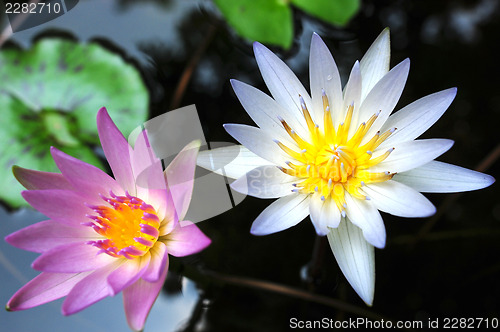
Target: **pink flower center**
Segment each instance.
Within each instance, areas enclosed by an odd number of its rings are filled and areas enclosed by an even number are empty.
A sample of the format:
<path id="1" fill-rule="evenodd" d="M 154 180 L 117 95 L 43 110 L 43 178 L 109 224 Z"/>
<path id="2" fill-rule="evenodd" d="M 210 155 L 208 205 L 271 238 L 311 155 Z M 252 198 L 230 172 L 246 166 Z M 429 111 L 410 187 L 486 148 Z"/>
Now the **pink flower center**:
<path id="1" fill-rule="evenodd" d="M 85 224 L 86 225 L 93 228 L 97 233 L 106 238 L 86 243 L 98 247 L 103 252 L 114 257 L 124 257 L 128 259 L 133 259 L 144 255 L 151 249 L 158 239 L 160 222 L 155 210 L 151 205 L 147 204 L 142 200 L 126 193 L 126 196 L 117 196 L 110 192 L 110 198 L 101 195 L 101 198 L 111 206 L 102 205 L 98 206 L 87 206 L 95 211 L 96 215 L 86 215 L 93 221 Z"/>

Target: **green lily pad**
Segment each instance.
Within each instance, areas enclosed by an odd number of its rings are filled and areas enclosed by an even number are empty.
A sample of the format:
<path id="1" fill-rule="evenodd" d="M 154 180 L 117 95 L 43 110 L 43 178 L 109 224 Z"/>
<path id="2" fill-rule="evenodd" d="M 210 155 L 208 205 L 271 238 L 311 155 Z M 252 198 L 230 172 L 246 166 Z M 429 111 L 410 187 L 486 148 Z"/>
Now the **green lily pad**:
<path id="1" fill-rule="evenodd" d="M 293 27 L 292 12 L 290 6 L 291 4 L 309 14 L 329 23 L 337 25 L 344 25 L 358 12 L 360 5 L 360 0 L 213 0 L 228 22 L 236 31 L 241 36 L 251 41 L 258 41 L 264 43 L 277 45 L 287 49 L 291 46 L 293 39 Z"/>
<path id="2" fill-rule="evenodd" d="M 14 164 L 22 167 L 44 171 L 58 172 L 49 150 L 51 145 L 75 157 L 99 167 L 104 167 L 93 152 L 91 145 L 99 145 L 96 122 L 96 113 L 104 105 L 125 137 L 138 125 L 145 121 L 147 117 L 149 98 L 148 92 L 137 69 L 124 61 L 121 57 L 94 43 L 86 44 L 55 38 L 46 38 L 38 41 L 28 50 L 13 48 L 5 49 L 0 52 L 0 139 L 3 143 L 0 150 L 0 199 L 17 208 L 25 203 L 20 194 L 23 188 L 12 175 L 11 168 Z"/>
<path id="3" fill-rule="evenodd" d="M 292 4 L 309 14 L 332 24 L 339 25 L 344 25 L 358 12 L 360 5 L 360 0 L 290 0 Z"/>
<path id="4" fill-rule="evenodd" d="M 292 14 L 287 2 L 283 0 L 215 0 L 216 4 L 229 23 L 236 31 L 241 36 L 249 40 L 278 45 L 286 48 L 290 48 L 293 38 L 293 29 Z"/>

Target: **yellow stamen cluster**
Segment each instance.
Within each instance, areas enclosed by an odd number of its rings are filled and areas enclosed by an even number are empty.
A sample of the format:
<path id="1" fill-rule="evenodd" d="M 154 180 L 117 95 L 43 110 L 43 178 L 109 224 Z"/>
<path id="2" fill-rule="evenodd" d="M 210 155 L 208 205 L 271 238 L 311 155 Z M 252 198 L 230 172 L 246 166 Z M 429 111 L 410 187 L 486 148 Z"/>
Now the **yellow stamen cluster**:
<path id="1" fill-rule="evenodd" d="M 131 196 L 127 193 L 126 196 L 117 196 L 110 192 L 110 197 L 101 196 L 110 206 L 101 205 L 99 206 L 87 206 L 95 211 L 97 215 L 87 215 L 93 221 L 85 224 L 91 227 L 99 234 L 106 238 L 105 239 L 94 241 L 90 241 L 87 243 L 98 247 L 103 252 L 114 257 L 124 257 L 130 259 L 142 256 L 148 252 L 154 245 L 158 239 L 160 222 L 155 210 L 151 205 L 147 204 L 139 198 Z"/>
<path id="2" fill-rule="evenodd" d="M 381 112 L 372 115 L 366 122 L 361 123 L 352 136 L 348 136 L 353 114 L 354 105 L 348 106 L 344 121 L 335 128 L 327 96 L 323 90 L 323 107 L 324 113 L 323 120 L 324 128 L 320 128 L 313 120 L 301 95 L 300 97 L 302 112 L 306 122 L 309 133 L 309 138 L 305 139 L 299 136 L 284 120 L 280 118 L 281 123 L 288 134 L 298 146 L 299 152 L 276 140 L 276 144 L 296 162 L 286 161 L 288 168 L 280 167 L 283 172 L 302 179 L 295 185 L 294 191 L 305 194 L 318 193 L 322 200 L 332 198 L 339 209 L 344 215 L 346 191 L 357 199 L 369 199 L 360 188 L 366 184 L 387 181 L 393 177 L 395 173 L 383 172 L 370 172 L 369 168 L 385 160 L 394 149 L 390 149 L 378 157 L 373 157 L 373 151 L 395 131 L 396 127 L 384 133 L 377 132 L 369 141 L 362 145 L 363 139 Z"/>

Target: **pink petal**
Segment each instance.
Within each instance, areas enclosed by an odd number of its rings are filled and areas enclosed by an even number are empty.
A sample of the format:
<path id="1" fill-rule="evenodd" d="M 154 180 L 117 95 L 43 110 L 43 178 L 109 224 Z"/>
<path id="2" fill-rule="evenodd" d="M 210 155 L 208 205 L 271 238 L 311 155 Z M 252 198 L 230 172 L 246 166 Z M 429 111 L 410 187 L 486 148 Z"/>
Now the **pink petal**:
<path id="1" fill-rule="evenodd" d="M 148 282 L 142 279 L 140 279 L 135 283 L 123 290 L 123 294 L 124 306 L 128 324 L 133 331 L 141 331 L 143 328 L 147 317 L 162 287 L 168 272 L 168 258 L 159 280 L 153 283 Z"/>
<path id="2" fill-rule="evenodd" d="M 181 150 L 175 158 L 169 165 L 164 172 L 168 187 L 172 196 L 173 202 L 173 207 L 175 210 L 179 220 L 183 220 L 190 204 L 193 189 L 197 155 L 200 147 L 200 141 L 193 141 Z"/>
<path id="3" fill-rule="evenodd" d="M 121 186 L 123 189 L 127 190 L 131 193 L 135 193 L 135 187 L 129 151 L 129 145 L 123 134 L 118 129 L 111 119 L 106 109 L 104 107 L 99 110 L 97 117 L 97 126 L 100 139 L 103 150 L 116 180 Z"/>
<path id="4" fill-rule="evenodd" d="M 193 254 L 199 252 L 207 247 L 212 241 L 204 234 L 199 229 L 196 225 L 189 221 L 184 221 L 176 227 L 167 237 L 169 239 L 165 242 L 169 254 L 177 257 L 181 257 Z"/>
<path id="5" fill-rule="evenodd" d="M 32 263 L 32 268 L 46 272 L 69 273 L 85 272 L 86 271 L 95 270 L 112 263 L 118 259 L 104 253 L 98 254 L 100 249 L 84 242 L 80 242 L 78 243 L 71 243 L 62 245 L 45 252 Z"/>
<path id="6" fill-rule="evenodd" d="M 74 286 L 69 293 L 63 303 L 62 308 L 62 313 L 65 315 L 70 315 L 78 312 L 112 294 L 107 282 L 107 276 L 117 268 L 118 264 L 113 264 L 101 268 L 88 275 Z"/>
<path id="7" fill-rule="evenodd" d="M 167 207 L 173 205 L 171 196 L 166 187 L 165 181 L 163 177 L 163 173 L 160 161 L 157 164 L 153 165 L 142 173 L 141 172 L 142 178 L 137 179 L 141 183 L 147 183 L 147 192 L 137 196 L 150 204 L 154 207 L 160 220 L 163 220 L 167 216 L 169 221 L 174 218 L 173 214 L 169 215 Z M 139 193 L 139 184 L 137 187 Z"/>
<path id="8" fill-rule="evenodd" d="M 125 288 L 136 282 L 144 273 L 148 267 L 151 257 L 152 256 L 148 253 L 141 257 L 131 260 L 127 260 L 107 277 L 107 282 L 110 287 L 111 295 L 114 296 Z"/>
<path id="9" fill-rule="evenodd" d="M 166 189 L 166 184 L 163 175 L 163 170 L 161 160 L 156 157 L 153 150 L 149 144 L 146 131 L 142 131 L 140 135 L 137 137 L 132 154 L 132 165 L 134 173 L 137 196 L 154 206 L 161 220 L 165 217 L 167 205 L 170 205 L 169 200 L 168 193 Z"/>
<path id="10" fill-rule="evenodd" d="M 55 189 L 61 189 L 72 190 L 73 188 L 71 184 L 66 180 L 62 174 L 58 173 L 44 172 L 33 170 L 23 168 L 18 166 L 14 166 L 13 171 L 14 175 L 19 182 L 27 189 L 32 190 Z"/>
<path id="11" fill-rule="evenodd" d="M 68 226 L 52 220 L 46 220 L 29 226 L 13 233 L 9 235 L 5 238 L 5 241 L 18 248 L 30 251 L 41 253 L 61 245 L 70 243 L 79 242 L 88 239 L 96 234 L 91 228 L 85 227 L 76 228 Z"/>
<path id="12" fill-rule="evenodd" d="M 131 157 L 132 155 L 131 162 L 132 168 L 133 170 L 134 178 L 137 179 L 143 171 L 156 164 L 162 161 L 157 158 L 150 144 L 148 139 L 146 130 L 143 130 L 137 137 L 133 149 L 131 146 L 129 149 Z M 140 186 L 144 188 L 147 188 L 147 186 Z"/>
<path id="13" fill-rule="evenodd" d="M 36 190 L 24 191 L 21 193 L 25 200 L 37 210 L 44 214 L 48 217 L 67 225 L 75 227 L 81 227 L 81 223 L 90 221 L 86 216 L 87 213 L 91 213 L 92 211 L 84 205 L 84 198 L 75 192 L 74 191 L 57 189 L 51 189 L 47 190 Z"/>
<path id="14" fill-rule="evenodd" d="M 157 282 L 163 273 L 167 266 L 168 257 L 167 248 L 165 244 L 161 241 L 157 241 L 155 245 L 150 249 L 151 256 L 151 260 L 149 265 L 147 269 L 142 276 L 142 279 L 149 282 Z"/>
<path id="15" fill-rule="evenodd" d="M 8 302 L 6 306 L 7 310 L 15 311 L 28 309 L 66 296 L 74 286 L 90 273 L 49 273 L 43 272 L 29 282 L 16 292 Z"/>
<path id="16" fill-rule="evenodd" d="M 87 196 L 95 198 L 97 203 L 102 202 L 99 196 L 101 194 L 108 196 L 110 191 L 112 191 L 118 195 L 123 195 L 124 191 L 114 179 L 98 168 L 94 166 L 81 161 L 66 154 L 53 147 L 52 146 L 51 153 L 53 158 L 57 166 L 61 171 L 66 179 L 82 194 L 83 193 Z"/>

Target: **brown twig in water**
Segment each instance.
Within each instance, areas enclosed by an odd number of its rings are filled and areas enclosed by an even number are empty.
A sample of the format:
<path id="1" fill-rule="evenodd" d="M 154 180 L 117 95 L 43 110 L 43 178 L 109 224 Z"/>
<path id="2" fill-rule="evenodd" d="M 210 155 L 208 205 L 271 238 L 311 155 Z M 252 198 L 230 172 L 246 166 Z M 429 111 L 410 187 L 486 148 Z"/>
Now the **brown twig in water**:
<path id="1" fill-rule="evenodd" d="M 24 284 L 28 282 L 29 279 L 26 278 L 21 271 L 19 271 L 15 265 L 0 251 L 0 266 L 4 267 L 6 271 L 11 272 L 9 273 L 21 283 L 19 284 Z"/>
<path id="2" fill-rule="evenodd" d="M 199 46 L 196 51 L 191 58 L 188 64 L 184 70 L 179 81 L 173 96 L 170 106 L 170 111 L 178 108 L 184 95 L 185 91 L 193 73 L 203 54 L 213 39 L 215 35 L 216 29 L 217 29 L 215 25 L 210 25 L 207 33 L 203 41 Z"/>
<path id="3" fill-rule="evenodd" d="M 442 216 L 463 193 L 458 193 L 449 196 L 444 200 L 437 210 L 436 214 L 427 221 L 420 229 L 413 239 L 409 242 L 410 250 L 427 235 L 437 222 Z M 496 162 L 500 156 L 500 144 L 498 144 L 478 165 L 475 170 L 480 172 L 484 172 Z"/>
<path id="4" fill-rule="evenodd" d="M 376 320 L 391 320 L 387 318 L 368 310 L 326 296 L 315 294 L 299 289 L 277 283 L 238 276 L 227 275 L 211 271 L 206 273 L 206 274 L 225 283 L 243 287 L 264 290 L 289 296 L 308 301 L 314 302 L 332 307 L 364 317 Z"/>

